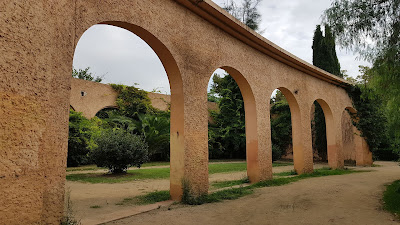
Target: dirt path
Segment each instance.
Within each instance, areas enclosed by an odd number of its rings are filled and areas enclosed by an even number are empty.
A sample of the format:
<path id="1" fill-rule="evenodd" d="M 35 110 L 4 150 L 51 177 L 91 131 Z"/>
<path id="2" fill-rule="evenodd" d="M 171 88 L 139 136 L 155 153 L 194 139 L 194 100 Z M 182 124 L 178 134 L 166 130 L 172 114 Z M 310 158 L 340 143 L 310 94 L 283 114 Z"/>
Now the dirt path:
<path id="1" fill-rule="evenodd" d="M 314 178 L 304 180 L 283 186 L 257 189 L 254 194 L 236 200 L 198 206 L 179 207 L 171 210 L 161 209 L 112 222 L 106 224 L 158 224 L 256 224 L 286 225 L 291 224 L 350 224 L 375 225 L 400 224 L 393 220 L 393 216 L 381 209 L 381 201 L 384 185 L 400 178 L 400 168 L 396 162 L 377 162 L 383 167 L 363 168 L 374 172 Z"/>
<path id="2" fill-rule="evenodd" d="M 76 182 L 67 181 L 66 186 L 67 190 L 70 190 L 70 198 L 72 202 L 72 207 L 75 217 L 82 220 L 83 222 L 87 219 L 95 218 L 100 215 L 104 215 L 127 209 L 127 206 L 116 205 L 119 203 L 125 198 L 129 198 L 147 193 L 149 192 L 161 190 L 169 190 L 169 179 L 161 179 L 159 180 L 138 180 L 138 181 L 110 184 L 103 183 L 95 184 Z M 246 177 L 246 171 L 241 172 L 212 174 L 209 178 L 210 184 L 217 181 L 236 180 Z M 293 170 L 293 165 L 288 166 L 274 167 L 272 172 L 276 173 Z M 319 164 L 313 166 L 316 168 L 320 168 L 327 165 Z M 210 190 L 214 190 L 213 189 L 210 185 Z"/>

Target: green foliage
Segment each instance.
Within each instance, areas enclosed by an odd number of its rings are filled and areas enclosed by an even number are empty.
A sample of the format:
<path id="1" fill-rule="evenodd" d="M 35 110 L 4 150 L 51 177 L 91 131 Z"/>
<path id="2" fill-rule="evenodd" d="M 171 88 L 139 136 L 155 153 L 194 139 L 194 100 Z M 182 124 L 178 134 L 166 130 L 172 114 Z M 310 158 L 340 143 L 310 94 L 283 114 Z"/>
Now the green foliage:
<path id="1" fill-rule="evenodd" d="M 134 135 L 125 131 L 125 130 L 120 129 L 118 130 L 104 130 L 100 135 L 96 137 L 96 140 L 98 147 L 93 150 L 90 154 L 91 157 L 97 166 L 102 167 L 107 167 L 111 173 L 121 173 L 125 172 L 129 166 L 134 166 L 141 167 L 139 166 L 148 160 L 147 155 L 148 147 L 144 140 L 140 136 Z"/>
<path id="2" fill-rule="evenodd" d="M 111 86 L 114 90 L 118 92 L 118 96 L 116 101 L 120 114 L 127 117 L 138 120 L 138 114 L 148 114 L 146 113 L 152 114 L 158 111 L 153 107 L 152 107 L 150 98 L 148 96 L 146 91 L 137 88 L 133 86 L 127 86 L 123 85 L 111 84 Z"/>
<path id="3" fill-rule="evenodd" d="M 88 154 L 91 148 L 94 145 L 92 137 L 92 131 L 95 125 L 89 120 L 84 117 L 81 112 L 76 112 L 70 109 L 69 122 L 68 150 L 67 166 L 69 167 L 76 166 L 89 163 L 90 161 L 88 157 Z"/>
<path id="4" fill-rule="evenodd" d="M 275 97 L 271 99 L 271 108 L 270 112 L 271 124 L 271 129 L 272 151 L 272 160 L 274 161 L 280 159 L 283 154 L 285 153 L 289 146 L 292 142 L 292 133 L 291 114 L 288 102 L 280 91 L 278 91 Z"/>
<path id="5" fill-rule="evenodd" d="M 375 91 L 380 97 L 383 102 L 382 106 L 387 117 L 388 136 L 391 140 L 392 149 L 399 149 L 400 145 L 400 111 L 400 71 L 400 0 L 394 0 L 370 1 L 358 0 L 334 0 L 330 8 L 324 12 L 324 20 L 331 26 L 338 41 L 341 46 L 357 51 L 362 57 L 370 61 L 373 65 L 372 69 L 368 69 L 368 81 L 364 84 Z"/>
<path id="6" fill-rule="evenodd" d="M 399 35 L 400 31 L 400 0 L 394 0 L 369 1 L 361 0 L 334 0 L 331 5 L 324 13 L 324 20 L 333 30 L 338 41 L 341 46 L 357 51 L 367 59 L 374 60 L 377 56 L 384 55 L 384 52 L 392 50 L 399 53 L 400 43 Z"/>
<path id="7" fill-rule="evenodd" d="M 139 120 L 136 123 L 136 131 L 144 136 L 145 141 L 147 142 L 149 147 L 149 152 L 148 150 L 150 160 L 155 161 L 161 161 L 159 160 L 167 161 L 169 160 L 170 148 L 170 125 L 169 116 L 143 114 L 138 116 Z"/>
<path id="8" fill-rule="evenodd" d="M 318 155 L 322 161 L 327 161 L 327 144 L 326 127 L 326 123 L 324 113 L 322 108 L 319 103 L 316 101 L 314 103 L 315 110 L 314 113 L 314 117 L 311 124 L 313 136 L 313 149 L 317 149 Z"/>
<path id="9" fill-rule="evenodd" d="M 328 72 L 338 76 L 342 77 L 340 69 L 340 65 L 337 56 L 335 46 L 335 40 L 329 26 L 325 24 L 325 36 L 323 36 L 320 25 L 317 25 L 314 35 L 312 48 L 313 50 L 313 65 L 314 65 Z"/>
<path id="10" fill-rule="evenodd" d="M 214 112 L 212 115 L 215 124 L 209 124 L 209 154 L 210 158 L 246 158 L 246 152 L 245 123 L 244 104 L 243 99 L 239 88 L 234 79 L 227 74 L 223 78 L 215 74 L 213 78 L 212 90 L 220 96 L 219 103 L 219 113 Z"/>
<path id="11" fill-rule="evenodd" d="M 354 107 L 358 112 L 355 114 L 351 114 L 353 119 L 353 123 L 361 133 L 361 136 L 365 138 L 368 144 L 370 149 L 374 155 L 379 157 L 379 154 L 388 154 L 380 151 L 390 151 L 390 140 L 388 139 L 387 128 L 386 126 L 387 122 L 386 118 L 384 114 L 384 109 L 382 106 L 382 102 L 372 89 L 360 85 L 356 85 L 348 89 L 348 93 L 353 102 Z"/>
<path id="12" fill-rule="evenodd" d="M 400 180 L 398 180 L 387 186 L 385 191 L 383 195 L 384 207 L 384 209 L 396 215 L 396 217 L 400 219 Z"/>
<path id="13" fill-rule="evenodd" d="M 103 79 L 103 78 L 98 76 L 96 77 L 93 76 L 91 72 L 89 72 L 90 67 L 88 67 L 84 69 L 85 70 L 79 69 L 80 70 L 73 69 L 72 73 L 72 77 L 75 78 L 91 81 L 97 82 L 101 82 Z"/>

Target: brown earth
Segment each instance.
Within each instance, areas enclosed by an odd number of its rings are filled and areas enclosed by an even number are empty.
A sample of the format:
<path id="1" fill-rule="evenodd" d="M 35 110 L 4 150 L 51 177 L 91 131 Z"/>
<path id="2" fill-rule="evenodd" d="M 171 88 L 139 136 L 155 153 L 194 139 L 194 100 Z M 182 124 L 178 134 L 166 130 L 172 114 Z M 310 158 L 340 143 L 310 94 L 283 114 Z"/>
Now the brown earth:
<path id="1" fill-rule="evenodd" d="M 399 224 L 391 214 L 382 210 L 382 194 L 386 185 L 400 178 L 400 168 L 396 162 L 377 162 L 383 167 L 359 168 L 365 170 L 373 170 L 373 172 L 314 178 L 307 179 L 284 186 L 263 188 L 257 189 L 254 194 L 235 200 L 197 206 L 180 206 L 170 210 L 163 208 L 116 221 L 107 224 L 182 224 L 271 224 L 275 225 L 300 224 L 351 224 L 374 225 Z"/>
<path id="2" fill-rule="evenodd" d="M 169 179 L 160 179 L 158 180 L 139 180 L 131 182 L 127 182 L 111 184 L 104 183 L 94 184 L 69 181 L 66 182 L 66 190 L 69 194 L 75 218 L 79 219 L 84 224 L 92 224 L 87 221 L 97 220 L 100 216 L 105 218 L 109 218 L 108 214 L 110 214 L 129 209 L 135 210 L 136 206 L 116 205 L 119 203 L 125 198 L 129 198 L 150 192 L 160 190 L 169 190 Z M 242 179 L 246 177 L 246 171 L 240 172 L 210 174 L 209 179 L 210 183 L 221 181 Z M 274 167 L 272 172 L 276 173 L 293 170 L 293 165 L 289 166 Z M 69 172 L 66 174 L 89 173 L 97 173 L 106 172 L 106 170 L 97 170 L 93 171 L 77 171 Z M 324 164 L 318 164 L 313 166 L 316 168 L 320 168 L 328 165 Z M 167 167 L 169 166 L 156 166 L 147 168 L 160 168 Z M 210 191 L 214 190 L 210 185 Z M 133 170 L 137 168 L 129 168 Z M 95 206 L 97 208 L 91 208 Z"/>

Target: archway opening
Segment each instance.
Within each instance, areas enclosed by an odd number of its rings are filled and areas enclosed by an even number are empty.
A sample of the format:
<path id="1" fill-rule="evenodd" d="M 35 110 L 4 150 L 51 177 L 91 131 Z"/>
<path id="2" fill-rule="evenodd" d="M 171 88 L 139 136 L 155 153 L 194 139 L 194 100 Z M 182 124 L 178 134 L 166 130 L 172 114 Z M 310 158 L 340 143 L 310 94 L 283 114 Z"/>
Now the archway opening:
<path id="1" fill-rule="evenodd" d="M 177 65 L 168 49 L 154 36 L 143 28 L 123 22 L 105 22 L 93 26 L 83 33 L 76 47 L 74 58 L 74 68 L 83 70 L 88 67 L 93 76 L 100 75 L 104 82 L 119 83 L 110 87 L 119 94 L 116 100 L 117 108 L 107 108 L 97 113 L 97 117 L 90 120 L 81 116 L 79 123 L 88 125 L 84 130 L 77 129 L 78 134 L 86 135 L 78 141 L 86 145 L 79 146 L 89 153 L 84 155 L 92 165 L 76 168 L 68 168 L 67 184 L 70 188 L 70 196 L 76 217 L 84 221 L 98 217 L 98 213 L 110 213 L 110 206 L 121 205 L 129 205 L 128 199 L 134 200 L 136 196 L 159 190 L 165 198 L 179 199 L 182 193 L 181 182 L 184 172 L 182 167 L 183 155 L 183 99 L 182 82 Z M 147 93 L 152 91 L 164 93 L 170 101 L 164 103 L 169 105 L 162 110 L 152 105 L 152 100 Z M 86 100 L 78 99 L 85 106 L 80 109 L 95 107 L 98 111 L 101 98 L 108 93 L 99 93 L 99 99 Z M 91 184 L 99 182 L 104 183 L 122 183 L 118 185 L 108 185 L 97 189 Z M 160 178 L 151 185 L 141 180 L 155 178 Z M 145 164 L 150 159 L 162 160 L 166 162 Z M 95 94 L 90 94 L 79 96 L 83 98 L 95 98 Z M 118 162 L 122 167 L 114 166 Z M 163 168 L 155 168 L 151 166 L 160 166 Z M 86 86 L 96 86 L 94 83 Z"/>
<path id="2" fill-rule="evenodd" d="M 300 174 L 307 172 L 310 172 L 305 168 L 304 159 L 304 154 L 301 141 L 302 141 L 300 108 L 294 95 L 291 91 L 284 87 L 280 87 L 272 92 L 270 103 L 271 138 L 272 152 L 272 160 L 281 160 L 292 161 L 294 165 L 294 169 L 288 175 Z M 289 171 L 284 171 L 281 175 L 287 175 Z M 272 165 L 278 166 L 280 165 L 276 162 Z M 280 175 L 280 173 L 275 173 L 275 175 Z"/>
<path id="3" fill-rule="evenodd" d="M 293 153 L 292 132 L 292 128 L 291 113 L 290 109 L 289 104 L 285 96 L 279 89 L 275 89 L 271 96 L 270 103 L 271 144 L 272 144 L 272 161 L 282 160 L 286 161 L 293 162 Z"/>
<path id="4" fill-rule="evenodd" d="M 97 112 L 95 116 L 98 118 L 102 119 L 106 119 L 110 117 L 110 114 L 114 113 L 118 113 L 118 108 L 116 107 L 110 106 L 112 107 L 109 106 L 105 107 Z"/>
<path id="5" fill-rule="evenodd" d="M 249 85 L 241 73 L 235 69 L 230 67 L 222 67 L 214 72 L 209 82 L 208 101 L 216 103 L 217 109 L 210 109 L 209 130 L 209 158 L 211 162 L 209 166 L 209 178 L 211 189 L 219 186 L 213 183 L 227 182 L 233 180 L 241 180 L 238 182 L 254 182 L 259 181 L 260 177 L 258 169 L 257 153 L 258 149 L 257 142 L 255 100 Z M 214 176 L 218 172 L 225 172 L 225 176 Z"/>
<path id="6" fill-rule="evenodd" d="M 321 106 L 318 102 L 319 101 L 314 101 L 311 111 L 311 116 L 312 120 L 311 124 L 312 138 L 313 154 L 313 158 L 314 162 L 323 163 L 327 163 L 328 161 L 327 143 L 326 132 L 326 125 L 324 112 Z"/>
<path id="7" fill-rule="evenodd" d="M 339 150 L 336 144 L 335 137 L 335 128 L 334 124 L 332 111 L 329 105 L 325 101 L 321 99 L 317 99 L 314 103 L 311 109 L 311 128 L 313 143 L 313 147 L 314 161 L 321 163 L 321 164 L 328 163 L 329 167 L 334 169 L 343 167 L 342 163 L 339 160 Z"/>

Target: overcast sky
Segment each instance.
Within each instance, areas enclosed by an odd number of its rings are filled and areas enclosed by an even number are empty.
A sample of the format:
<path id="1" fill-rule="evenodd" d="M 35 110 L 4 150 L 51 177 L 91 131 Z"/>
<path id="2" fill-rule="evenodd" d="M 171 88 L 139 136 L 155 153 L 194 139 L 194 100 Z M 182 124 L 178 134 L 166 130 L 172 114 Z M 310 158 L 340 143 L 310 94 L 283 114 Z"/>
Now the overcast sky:
<path id="1" fill-rule="evenodd" d="M 123 29 L 105 25 L 95 25 L 86 31 L 79 41 L 75 52 L 73 65 L 75 69 L 90 67 L 92 72 L 97 76 L 104 76 L 104 83 L 115 83 L 129 85 L 139 84 L 138 87 L 147 91 L 158 90 L 164 93 L 169 93 L 169 85 L 166 73 L 158 57 L 148 45 L 138 37 L 132 33 Z M 263 0 L 258 8 L 262 16 L 260 27 L 264 31 L 262 35 L 282 48 L 290 52 L 300 58 L 312 64 L 312 41 L 313 35 L 316 25 L 321 22 L 321 16 L 323 11 L 330 6 L 330 0 Z M 341 49 L 337 47 L 337 53 L 342 70 L 347 70 L 349 75 L 354 77 L 358 75 L 358 65 L 370 65 L 366 62 L 356 60 L 356 55 Z M 214 0 L 214 1 L 222 7 L 226 0 Z"/>

